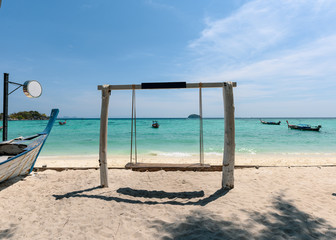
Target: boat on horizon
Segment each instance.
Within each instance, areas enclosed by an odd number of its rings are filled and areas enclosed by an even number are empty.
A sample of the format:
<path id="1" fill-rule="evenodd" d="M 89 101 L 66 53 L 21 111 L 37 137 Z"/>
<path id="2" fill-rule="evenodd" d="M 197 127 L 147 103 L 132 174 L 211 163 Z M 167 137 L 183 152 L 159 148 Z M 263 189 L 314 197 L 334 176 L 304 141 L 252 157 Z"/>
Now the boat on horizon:
<path id="1" fill-rule="evenodd" d="M 152 123 L 152 127 L 155 128 L 159 128 L 159 125 L 157 121 L 153 121 Z"/>
<path id="2" fill-rule="evenodd" d="M 276 122 L 272 122 L 264 121 L 260 119 L 260 121 L 262 124 L 275 125 L 280 125 L 281 121 Z"/>
<path id="3" fill-rule="evenodd" d="M 50 116 L 49 121 L 45 129 L 41 132 L 31 136 L 25 137 L 19 137 L 8 141 L 0 142 L 0 183 L 6 180 L 10 179 L 14 177 L 27 175 L 32 172 L 33 168 L 38 157 L 46 140 L 49 135 L 52 128 L 59 112 L 59 109 L 52 109 Z"/>
<path id="4" fill-rule="evenodd" d="M 62 122 L 60 121 L 59 120 L 59 125 L 65 125 L 66 124 L 66 120 Z"/>
<path id="5" fill-rule="evenodd" d="M 288 124 L 290 123 L 286 120 L 288 127 L 288 128 L 297 130 L 310 131 L 319 131 L 322 126 L 320 125 L 316 126 L 312 126 L 307 124 L 302 124 L 294 125 Z"/>

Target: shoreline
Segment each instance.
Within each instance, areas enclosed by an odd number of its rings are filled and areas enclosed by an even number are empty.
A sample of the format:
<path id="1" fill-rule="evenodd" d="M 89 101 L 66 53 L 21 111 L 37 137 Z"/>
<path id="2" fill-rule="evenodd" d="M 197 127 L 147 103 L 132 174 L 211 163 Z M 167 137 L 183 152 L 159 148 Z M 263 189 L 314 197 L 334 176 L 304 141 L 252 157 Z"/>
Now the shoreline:
<path id="1" fill-rule="evenodd" d="M 247 165 L 262 166 L 308 166 L 331 165 L 336 165 L 336 153 L 296 153 L 290 154 L 286 153 L 280 154 L 236 154 L 235 159 L 235 165 L 249 166 Z M 46 165 L 48 167 L 93 167 L 91 168 L 99 167 L 99 161 L 98 163 L 99 156 L 98 155 L 69 155 L 61 156 L 63 155 L 46 156 L 40 155 L 36 162 L 35 167 L 41 167 Z M 138 155 L 138 162 L 145 163 L 172 163 L 176 164 L 181 163 L 193 164 L 199 162 L 199 157 L 197 154 L 189 156 L 174 156 L 152 155 L 142 155 Z M 130 162 L 130 155 L 108 155 L 107 158 L 108 167 L 123 167 Z M 222 155 L 218 154 L 205 154 L 204 163 L 212 165 L 222 165 Z"/>

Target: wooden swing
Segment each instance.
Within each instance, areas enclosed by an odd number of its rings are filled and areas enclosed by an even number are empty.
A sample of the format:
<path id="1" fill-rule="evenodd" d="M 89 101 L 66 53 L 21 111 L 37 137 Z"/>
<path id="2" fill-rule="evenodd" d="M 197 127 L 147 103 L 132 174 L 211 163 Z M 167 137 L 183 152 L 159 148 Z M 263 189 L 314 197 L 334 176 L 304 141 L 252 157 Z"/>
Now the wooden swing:
<path id="1" fill-rule="evenodd" d="M 203 133 L 203 124 L 202 101 L 202 83 L 199 83 L 199 113 L 200 119 L 199 134 L 200 132 L 199 141 L 199 149 L 200 155 L 199 153 L 200 159 L 199 164 L 179 164 L 157 163 L 138 163 L 137 158 L 137 147 L 136 132 L 137 134 L 136 127 L 136 100 L 135 89 L 136 88 L 132 87 L 132 99 L 131 130 L 131 141 L 130 158 L 130 162 L 124 167 L 127 169 L 131 169 L 134 171 L 160 171 L 158 170 L 175 171 L 179 170 L 182 171 L 192 171 L 201 170 L 205 168 L 209 168 L 211 166 L 208 164 L 204 164 L 204 156 Z M 133 142 L 134 144 L 134 163 L 133 160 Z M 132 140 L 134 135 L 134 141 Z"/>
<path id="2" fill-rule="evenodd" d="M 167 82 L 157 82 L 155 83 L 144 83 L 137 85 L 99 85 L 97 90 L 102 90 L 102 103 L 101 110 L 100 133 L 100 141 L 99 158 L 101 187 L 108 187 L 107 156 L 107 141 L 108 111 L 109 97 L 112 90 L 132 90 L 132 107 L 131 130 L 131 139 L 130 162 L 124 167 L 126 168 L 139 171 L 176 170 L 180 170 L 184 171 L 191 170 L 193 171 L 208 168 L 211 166 L 204 164 L 203 128 L 202 97 L 202 88 L 223 88 L 224 113 L 225 123 L 224 148 L 222 171 L 222 188 L 233 189 L 233 175 L 235 151 L 234 116 L 233 91 L 233 87 L 236 87 L 236 83 L 228 82 L 206 83 Z M 146 89 L 180 89 L 183 88 L 199 88 L 199 104 L 200 126 L 200 134 L 199 138 L 200 150 L 200 160 L 199 164 L 177 164 L 137 163 L 137 156 L 136 133 L 136 111 L 135 90 Z M 133 141 L 134 143 L 134 164 L 133 161 Z"/>

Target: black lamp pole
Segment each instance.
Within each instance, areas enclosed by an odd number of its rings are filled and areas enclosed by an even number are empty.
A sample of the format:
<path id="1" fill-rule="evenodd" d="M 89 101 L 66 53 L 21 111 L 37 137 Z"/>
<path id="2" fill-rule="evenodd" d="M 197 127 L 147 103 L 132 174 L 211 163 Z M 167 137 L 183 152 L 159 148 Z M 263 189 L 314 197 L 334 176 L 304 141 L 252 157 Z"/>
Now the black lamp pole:
<path id="1" fill-rule="evenodd" d="M 7 140 L 8 132 L 8 93 L 9 75 L 8 73 L 4 73 L 4 86 L 3 103 L 3 141 L 5 141 Z"/>
<path id="2" fill-rule="evenodd" d="M 19 83 L 9 81 L 9 73 L 4 73 L 4 85 L 3 104 L 3 141 L 7 141 L 8 131 L 8 96 L 24 85 Z M 9 84 L 13 84 L 19 86 L 9 93 L 8 88 L 9 90 Z"/>
<path id="3" fill-rule="evenodd" d="M 9 73 L 4 73 L 4 84 L 3 105 L 3 141 L 7 141 L 8 131 L 8 96 L 20 88 L 23 87 L 23 91 L 27 97 L 33 98 L 37 98 L 41 96 L 42 92 L 42 88 L 39 82 L 35 80 L 31 80 L 27 81 L 23 84 L 18 83 L 9 81 Z M 15 89 L 10 92 L 8 92 L 9 88 L 9 84 L 18 85 Z"/>

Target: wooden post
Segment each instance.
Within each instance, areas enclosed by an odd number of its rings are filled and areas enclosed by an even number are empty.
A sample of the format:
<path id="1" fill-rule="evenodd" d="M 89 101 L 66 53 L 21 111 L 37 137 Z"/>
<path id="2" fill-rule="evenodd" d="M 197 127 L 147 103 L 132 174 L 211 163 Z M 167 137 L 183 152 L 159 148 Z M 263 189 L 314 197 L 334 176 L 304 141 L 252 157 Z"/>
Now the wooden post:
<path id="1" fill-rule="evenodd" d="M 102 102 L 101 109 L 100 130 L 100 142 L 99 155 L 100 177 L 101 183 L 101 187 L 108 187 L 108 178 L 107 157 L 107 146 L 108 124 L 108 111 L 109 99 L 111 92 L 111 90 L 109 90 L 109 85 L 103 85 L 102 92 Z"/>
<path id="2" fill-rule="evenodd" d="M 203 134 L 203 118 L 202 101 L 202 83 L 199 83 L 199 106 L 200 124 L 200 165 L 204 165 L 204 151 Z"/>
<path id="3" fill-rule="evenodd" d="M 224 113 L 225 126 L 224 145 L 223 167 L 222 168 L 222 189 L 230 189 L 234 188 L 234 175 L 235 153 L 235 127 L 234 110 L 233 87 L 232 82 L 225 82 L 223 88 Z"/>

